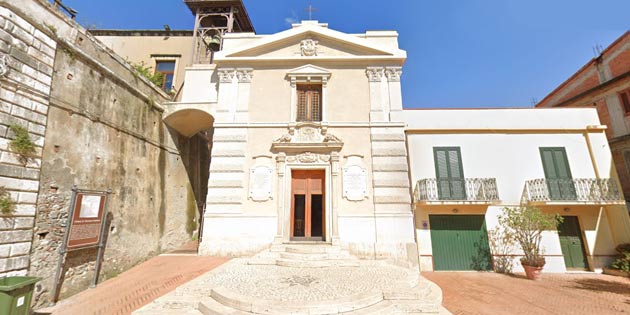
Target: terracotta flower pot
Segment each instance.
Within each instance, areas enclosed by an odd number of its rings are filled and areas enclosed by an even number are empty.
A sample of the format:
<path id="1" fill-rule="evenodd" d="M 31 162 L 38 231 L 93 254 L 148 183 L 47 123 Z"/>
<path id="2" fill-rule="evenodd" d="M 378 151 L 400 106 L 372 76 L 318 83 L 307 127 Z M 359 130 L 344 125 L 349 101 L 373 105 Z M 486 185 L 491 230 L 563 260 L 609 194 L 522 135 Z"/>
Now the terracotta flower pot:
<path id="1" fill-rule="evenodd" d="M 544 267 L 538 267 L 522 264 L 523 267 L 525 271 L 527 278 L 531 280 L 540 280 L 541 278 L 541 272 L 543 268 Z"/>

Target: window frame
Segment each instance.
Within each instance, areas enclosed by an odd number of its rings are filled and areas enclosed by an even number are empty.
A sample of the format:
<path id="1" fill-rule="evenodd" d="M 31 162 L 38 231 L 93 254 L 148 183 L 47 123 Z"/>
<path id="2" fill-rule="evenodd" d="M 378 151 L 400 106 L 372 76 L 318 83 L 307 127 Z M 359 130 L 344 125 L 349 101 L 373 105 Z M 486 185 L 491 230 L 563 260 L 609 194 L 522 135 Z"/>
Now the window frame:
<path id="1" fill-rule="evenodd" d="M 297 117 L 298 105 L 298 97 L 297 84 L 321 84 L 321 98 L 320 96 L 321 104 L 320 103 L 321 111 L 321 121 L 314 121 L 310 123 L 325 124 L 327 121 L 327 85 L 332 75 L 330 71 L 326 69 L 309 64 L 291 70 L 287 72 L 286 77 L 290 83 L 291 89 L 291 99 L 290 122 L 294 123 L 298 123 Z"/>
<path id="2" fill-rule="evenodd" d="M 296 122 L 307 122 L 318 123 L 322 122 L 323 118 L 323 85 L 316 83 L 298 83 L 296 86 L 297 96 L 296 107 Z M 318 105 L 318 115 L 317 119 L 314 119 L 313 114 L 314 98 L 315 91 L 317 91 Z M 301 95 L 302 91 L 306 94 L 304 98 L 305 104 L 302 104 L 302 99 Z M 304 108 L 304 117 L 301 117 L 300 113 L 302 105 Z"/>
<path id="3" fill-rule="evenodd" d="M 630 88 L 617 92 L 617 96 L 621 107 L 624 111 L 624 115 L 626 116 L 630 116 Z M 623 97 L 625 95 L 627 102 L 624 102 Z"/>
<path id="4" fill-rule="evenodd" d="M 155 68 L 154 72 L 157 73 L 162 73 L 163 77 L 162 82 L 160 88 L 164 91 L 168 93 L 174 88 L 175 84 L 175 76 L 177 65 L 177 60 L 173 59 L 156 59 L 155 62 Z M 173 70 L 167 71 L 162 71 L 158 70 L 158 65 L 161 63 L 173 63 Z M 172 75 L 171 86 L 169 90 L 166 90 L 165 87 L 167 80 L 167 75 L 168 75 L 170 74 Z"/>
<path id="5" fill-rule="evenodd" d="M 173 73 L 173 77 L 171 89 L 171 93 L 173 91 L 178 92 L 177 85 L 179 78 L 178 73 L 180 65 L 180 61 L 182 56 L 181 54 L 168 54 L 162 53 L 160 54 L 151 54 L 150 58 L 153 62 L 154 66 L 154 73 L 157 69 L 158 62 L 175 62 Z M 163 89 L 163 85 L 159 88 L 166 93 L 168 93 Z M 182 88 L 180 85 L 178 88 Z"/>

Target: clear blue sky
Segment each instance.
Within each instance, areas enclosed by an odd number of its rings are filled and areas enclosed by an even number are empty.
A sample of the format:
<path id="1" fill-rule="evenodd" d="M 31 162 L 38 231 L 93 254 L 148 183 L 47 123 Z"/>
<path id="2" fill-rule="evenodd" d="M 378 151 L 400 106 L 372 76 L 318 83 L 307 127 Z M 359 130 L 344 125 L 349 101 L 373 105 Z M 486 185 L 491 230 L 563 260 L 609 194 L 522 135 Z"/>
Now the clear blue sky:
<path id="1" fill-rule="evenodd" d="M 274 33 L 288 28 L 291 20 L 307 19 L 308 14 L 305 9 L 310 1 L 318 10 L 312 18 L 329 24 L 330 28 L 351 33 L 369 30 L 398 30 L 400 47 L 409 53 L 403 75 L 403 100 L 406 107 L 531 107 L 533 98 L 540 100 L 594 56 L 593 47 L 599 45 L 605 47 L 630 28 L 630 0 L 624 0 L 379 0 L 243 0 L 258 34 Z M 130 29 L 160 29 L 166 23 L 173 29 L 191 29 L 195 20 L 182 0 L 109 0 L 105 1 L 63 0 L 66 4 L 80 11 L 77 20 L 84 25 L 99 28 Z"/>

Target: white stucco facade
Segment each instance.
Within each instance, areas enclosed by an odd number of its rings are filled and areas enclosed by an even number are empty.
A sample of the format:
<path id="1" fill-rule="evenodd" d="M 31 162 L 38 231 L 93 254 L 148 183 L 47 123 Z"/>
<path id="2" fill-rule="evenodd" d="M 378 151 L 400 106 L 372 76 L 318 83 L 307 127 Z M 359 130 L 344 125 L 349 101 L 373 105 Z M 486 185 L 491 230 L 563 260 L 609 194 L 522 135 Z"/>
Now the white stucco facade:
<path id="1" fill-rule="evenodd" d="M 528 200 L 525 190 L 526 181 L 546 178 L 539 148 L 564 148 L 573 179 L 611 179 L 616 184 L 616 173 L 611 162 L 611 156 L 604 132 L 606 126 L 601 126 L 595 109 L 507 109 L 479 110 L 404 110 L 403 115 L 407 125 L 406 133 L 410 160 L 410 177 L 415 186 L 419 180 L 436 177 L 436 167 L 434 161 L 434 147 L 455 147 L 460 149 L 463 174 L 466 179 L 495 179 L 499 200 L 450 201 L 446 200 L 423 200 L 416 196 L 415 205 L 417 236 L 421 268 L 425 270 L 434 270 L 431 228 L 429 223 L 429 215 L 484 215 L 487 229 L 493 232 L 498 226 L 497 217 L 503 212 L 503 208 L 525 205 L 534 205 L 549 213 L 557 213 L 563 216 L 577 216 L 580 226 L 589 270 L 599 270 L 610 262 L 615 254 L 614 247 L 618 244 L 629 240 L 630 222 L 622 200 L 603 200 L 599 199 L 543 201 Z M 547 263 L 544 270 L 548 272 L 563 272 L 567 271 L 557 231 L 545 231 L 543 238 L 543 248 Z M 514 271 L 522 270 L 518 260 L 521 254 L 517 247 L 501 252 L 491 246 L 493 262 L 505 257 L 514 262 Z"/>

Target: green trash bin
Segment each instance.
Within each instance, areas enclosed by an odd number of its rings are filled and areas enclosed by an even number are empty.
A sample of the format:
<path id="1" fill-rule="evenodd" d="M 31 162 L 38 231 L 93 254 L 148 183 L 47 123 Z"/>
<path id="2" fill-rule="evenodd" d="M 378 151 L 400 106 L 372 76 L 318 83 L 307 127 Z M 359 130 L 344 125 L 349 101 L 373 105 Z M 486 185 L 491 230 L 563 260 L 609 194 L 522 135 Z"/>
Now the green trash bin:
<path id="1" fill-rule="evenodd" d="M 0 314 L 5 315 L 29 315 L 30 306 L 34 288 L 34 284 L 40 280 L 40 278 L 23 276 L 15 276 L 13 277 L 8 277 L 0 278 Z"/>

